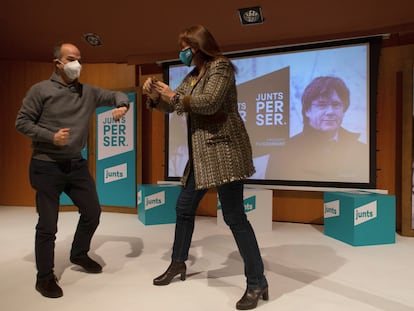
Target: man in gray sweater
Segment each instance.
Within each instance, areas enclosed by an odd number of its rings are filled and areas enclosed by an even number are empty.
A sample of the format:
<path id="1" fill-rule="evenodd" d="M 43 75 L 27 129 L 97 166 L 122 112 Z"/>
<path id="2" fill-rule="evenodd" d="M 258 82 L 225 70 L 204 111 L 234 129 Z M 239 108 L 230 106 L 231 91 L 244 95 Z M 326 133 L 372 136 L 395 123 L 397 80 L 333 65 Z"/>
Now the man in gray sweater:
<path id="1" fill-rule="evenodd" d="M 37 83 L 30 88 L 17 115 L 16 130 L 32 139 L 33 152 L 30 164 L 30 183 L 36 191 L 36 205 L 38 216 L 38 222 L 36 227 L 35 250 L 37 273 L 36 289 L 45 297 L 55 298 L 63 296 L 63 291 L 57 283 L 57 279 L 54 273 L 54 253 L 60 198 L 61 193 L 65 192 L 79 209 L 80 217 L 74 237 L 70 255 L 71 262 L 80 266 L 88 273 L 101 273 L 102 266 L 88 256 L 92 237 L 98 225 L 101 211 L 94 180 L 90 174 L 86 160 L 80 155 L 87 142 L 89 123 L 96 108 L 102 106 L 113 106 L 112 117 L 118 122 L 129 109 L 128 97 L 123 92 L 115 92 L 84 84 L 78 81 L 81 69 L 79 48 L 69 43 L 60 43 L 54 49 L 54 61 L 55 70 L 50 79 Z"/>

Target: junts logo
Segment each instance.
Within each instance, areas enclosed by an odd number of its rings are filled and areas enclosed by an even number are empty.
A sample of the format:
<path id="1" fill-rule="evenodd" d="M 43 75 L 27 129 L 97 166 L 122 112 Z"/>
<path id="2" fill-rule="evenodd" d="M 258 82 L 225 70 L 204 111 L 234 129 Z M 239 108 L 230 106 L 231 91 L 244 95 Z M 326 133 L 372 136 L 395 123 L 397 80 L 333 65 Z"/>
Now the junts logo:
<path id="1" fill-rule="evenodd" d="M 377 217 L 377 201 L 374 201 L 367 204 L 357 208 L 354 211 L 354 226 L 364 223 Z"/>
<path id="2" fill-rule="evenodd" d="M 127 164 L 125 163 L 119 165 L 107 168 L 104 171 L 104 183 L 108 183 L 116 181 L 127 178 Z"/>
<path id="3" fill-rule="evenodd" d="M 244 209 L 246 213 L 250 212 L 256 209 L 256 196 L 254 196 L 244 199 L 243 203 L 244 205 Z"/>
<path id="4" fill-rule="evenodd" d="M 326 202 L 324 205 L 324 218 L 336 217 L 340 215 L 340 201 L 338 200 L 334 200 L 336 201 Z"/>
<path id="5" fill-rule="evenodd" d="M 165 203 L 165 191 L 160 191 L 162 192 L 155 193 L 146 197 L 145 198 L 145 210 L 146 210 L 157 207 L 157 206 L 164 205 Z"/>

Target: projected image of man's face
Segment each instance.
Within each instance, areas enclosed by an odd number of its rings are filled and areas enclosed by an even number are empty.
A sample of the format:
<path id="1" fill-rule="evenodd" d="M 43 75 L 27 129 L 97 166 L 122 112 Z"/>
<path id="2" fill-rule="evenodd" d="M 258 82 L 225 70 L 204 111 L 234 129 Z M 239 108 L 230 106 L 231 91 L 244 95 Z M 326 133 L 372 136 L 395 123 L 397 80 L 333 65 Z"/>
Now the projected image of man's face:
<path id="1" fill-rule="evenodd" d="M 335 131 L 341 126 L 345 111 L 344 110 L 344 106 L 342 101 L 334 89 L 329 95 L 325 95 L 318 98 L 312 101 L 308 111 L 307 110 L 306 115 L 309 121 L 309 125 L 313 128 L 317 130 L 326 131 Z"/>

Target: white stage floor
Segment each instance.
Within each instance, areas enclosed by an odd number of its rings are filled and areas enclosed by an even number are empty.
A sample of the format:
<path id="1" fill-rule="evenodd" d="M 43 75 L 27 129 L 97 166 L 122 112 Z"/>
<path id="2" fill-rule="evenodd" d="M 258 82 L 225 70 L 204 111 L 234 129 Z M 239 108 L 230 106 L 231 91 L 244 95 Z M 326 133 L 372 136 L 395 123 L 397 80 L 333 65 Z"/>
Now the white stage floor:
<path id="1" fill-rule="evenodd" d="M 0 310 L 7 311 L 91 310 L 97 311 L 162 310 L 183 311 L 206 310 L 235 310 L 235 304 L 245 290 L 243 267 L 230 231 L 217 226 L 215 217 L 198 217 L 187 267 L 187 280 L 183 282 L 178 279 L 167 286 L 157 287 L 152 285 L 152 279 L 162 273 L 169 266 L 174 224 L 144 226 L 134 214 L 103 213 L 100 225 L 94 237 L 90 255 L 104 266 L 102 274 L 86 274 L 69 262 L 69 251 L 78 217 L 77 212 L 61 212 L 59 221 L 56 248 L 55 271 L 65 295 L 57 299 L 44 298 L 35 289 L 34 232 L 37 216 L 33 207 L 0 207 Z M 324 235 L 322 226 L 274 222 L 272 232 L 256 232 L 265 264 L 266 275 L 269 283 L 269 302 L 260 301 L 257 310 L 294 310 L 321 311 L 325 310 L 364 311 L 384 310 L 395 311 L 414 310 L 414 238 L 397 236 L 395 244 L 374 246 L 354 247 Z"/>

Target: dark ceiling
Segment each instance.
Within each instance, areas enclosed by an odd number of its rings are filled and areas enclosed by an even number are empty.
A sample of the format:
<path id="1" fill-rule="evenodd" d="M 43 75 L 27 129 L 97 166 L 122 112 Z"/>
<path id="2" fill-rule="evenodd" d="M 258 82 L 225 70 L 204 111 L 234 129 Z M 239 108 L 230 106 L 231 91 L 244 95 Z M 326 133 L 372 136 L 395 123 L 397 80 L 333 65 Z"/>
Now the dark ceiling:
<path id="1" fill-rule="evenodd" d="M 211 31 L 225 52 L 236 51 L 345 38 L 350 37 L 383 34 L 402 35 L 414 32 L 414 0 L 350 0 L 344 1 L 322 0 L 292 0 L 288 1 L 266 0 L 241 0 L 177 1 L 169 0 L 149 1 L 127 0 L 110 1 L 102 0 L 75 0 L 63 1 L 39 0 L 2 0 L 0 8 L 0 59 L 39 61 L 50 61 L 52 57 L 52 48 L 58 41 L 68 41 L 80 47 L 84 63 L 101 63 L 110 62 L 136 64 L 154 63 L 158 61 L 176 59 L 178 52 L 177 35 L 182 29 L 194 24 L 203 24 Z M 265 21 L 261 24 L 242 26 L 238 14 L 238 9 L 251 6 L 261 6 Z M 86 33 L 97 33 L 101 38 L 104 46 L 96 47 L 89 46 L 81 36 Z"/>

